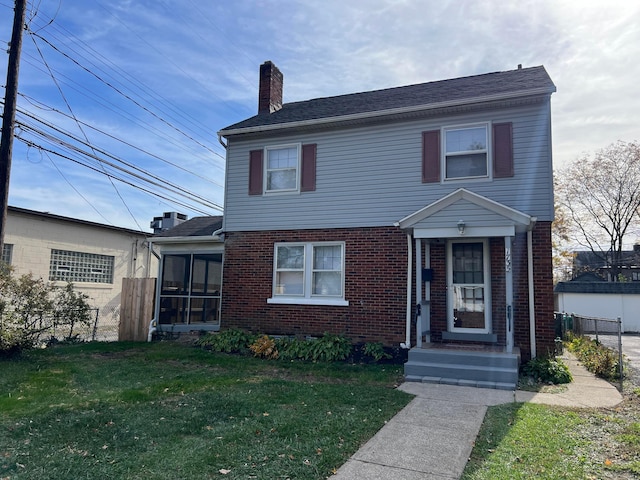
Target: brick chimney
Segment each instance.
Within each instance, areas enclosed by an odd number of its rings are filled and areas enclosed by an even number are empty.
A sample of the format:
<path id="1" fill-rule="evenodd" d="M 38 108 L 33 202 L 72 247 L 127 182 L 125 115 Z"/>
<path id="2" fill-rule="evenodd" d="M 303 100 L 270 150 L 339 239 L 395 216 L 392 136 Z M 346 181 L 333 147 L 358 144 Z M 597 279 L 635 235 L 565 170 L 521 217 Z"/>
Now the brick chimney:
<path id="1" fill-rule="evenodd" d="M 260 67 L 259 92 L 259 100 L 258 113 L 272 113 L 282 108 L 283 90 L 283 76 L 279 69 L 270 61 L 265 61 Z"/>

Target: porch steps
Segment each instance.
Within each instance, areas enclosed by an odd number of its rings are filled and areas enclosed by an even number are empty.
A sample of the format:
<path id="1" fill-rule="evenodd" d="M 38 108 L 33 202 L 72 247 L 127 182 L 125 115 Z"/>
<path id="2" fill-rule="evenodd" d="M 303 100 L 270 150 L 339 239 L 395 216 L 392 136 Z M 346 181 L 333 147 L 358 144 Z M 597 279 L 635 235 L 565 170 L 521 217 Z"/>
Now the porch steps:
<path id="1" fill-rule="evenodd" d="M 506 390 L 515 390 L 517 385 L 520 356 L 518 349 L 514 349 L 513 353 L 493 350 L 469 350 L 453 348 L 412 348 L 408 354 L 408 360 L 404 365 L 405 380 L 428 383 L 434 383 Z"/>

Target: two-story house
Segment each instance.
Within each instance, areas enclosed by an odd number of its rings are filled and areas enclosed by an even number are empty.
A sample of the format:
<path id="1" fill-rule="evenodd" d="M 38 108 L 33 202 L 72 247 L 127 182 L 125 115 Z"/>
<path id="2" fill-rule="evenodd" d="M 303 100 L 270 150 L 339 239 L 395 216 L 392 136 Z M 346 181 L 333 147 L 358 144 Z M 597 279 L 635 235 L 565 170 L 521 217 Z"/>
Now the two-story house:
<path id="1" fill-rule="evenodd" d="M 260 66 L 258 115 L 222 129 L 218 135 L 226 141 L 227 156 L 224 224 L 225 249 L 222 308 L 223 328 L 236 327 L 272 334 L 321 335 L 325 332 L 345 334 L 355 342 L 379 342 L 411 348 L 405 370 L 406 378 L 512 388 L 516 383 L 518 362 L 554 348 L 551 245 L 553 199 L 550 98 L 556 87 L 542 66 L 386 89 L 282 104 L 283 75 L 271 61 Z M 463 356 L 461 368 L 434 368 L 456 362 Z M 495 372 L 480 376 L 478 372 L 510 370 L 506 378 Z M 474 351 L 483 357 L 469 358 Z"/>

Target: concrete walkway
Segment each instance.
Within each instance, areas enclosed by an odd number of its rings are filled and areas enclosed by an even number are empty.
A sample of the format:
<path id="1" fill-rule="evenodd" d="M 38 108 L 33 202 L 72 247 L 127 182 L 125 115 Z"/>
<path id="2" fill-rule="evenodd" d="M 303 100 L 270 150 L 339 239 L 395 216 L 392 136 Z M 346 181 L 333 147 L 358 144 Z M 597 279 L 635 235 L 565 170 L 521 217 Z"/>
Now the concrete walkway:
<path id="1" fill-rule="evenodd" d="M 563 360 L 571 370 L 574 380 L 564 392 L 556 394 L 497 390 L 436 384 L 404 383 L 398 388 L 416 397 L 345 463 L 331 479 L 340 480 L 389 480 L 450 480 L 459 479 L 465 467 L 486 412 L 488 406 L 514 402 L 529 402 L 581 408 L 613 407 L 623 400 L 616 388 L 607 382 L 597 378 L 584 369 L 571 355 L 565 355 Z"/>

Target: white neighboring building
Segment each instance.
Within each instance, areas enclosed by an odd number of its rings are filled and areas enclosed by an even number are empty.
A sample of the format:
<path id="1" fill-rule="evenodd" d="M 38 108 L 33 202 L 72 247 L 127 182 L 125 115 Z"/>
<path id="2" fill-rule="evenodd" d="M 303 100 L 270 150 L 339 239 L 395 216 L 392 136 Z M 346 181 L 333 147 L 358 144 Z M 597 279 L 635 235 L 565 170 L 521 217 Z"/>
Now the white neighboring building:
<path id="1" fill-rule="evenodd" d="M 32 274 L 36 277 L 61 285 L 71 280 L 77 290 L 88 295 L 91 306 L 99 309 L 99 327 L 98 340 L 117 340 L 122 282 L 123 278 L 142 278 L 156 275 L 158 268 L 158 260 L 154 255 L 150 255 L 148 239 L 152 234 L 125 228 L 117 227 L 41 212 L 9 206 L 5 234 L 5 245 L 1 257 L 10 263 L 17 274 Z"/>
<path id="2" fill-rule="evenodd" d="M 640 284 L 636 282 L 573 281 L 558 283 L 554 290 L 556 301 L 556 310 L 588 317 L 614 319 L 618 318 L 622 319 L 622 333 L 635 333 L 640 332 Z"/>

